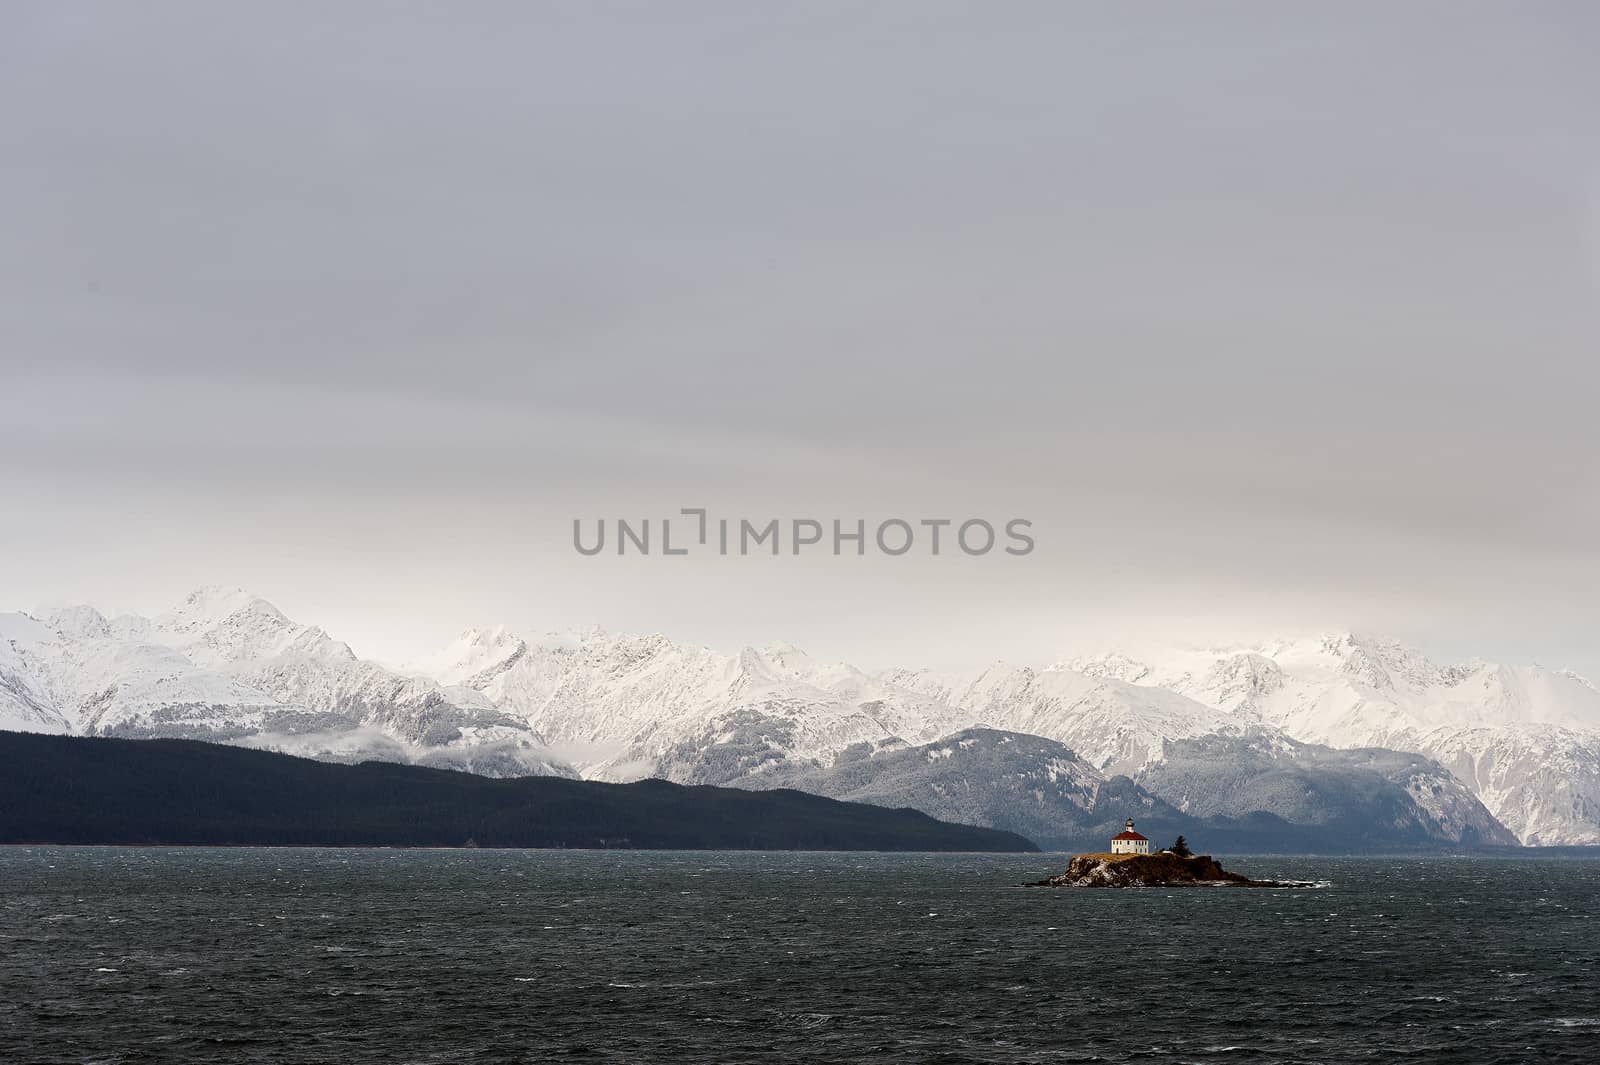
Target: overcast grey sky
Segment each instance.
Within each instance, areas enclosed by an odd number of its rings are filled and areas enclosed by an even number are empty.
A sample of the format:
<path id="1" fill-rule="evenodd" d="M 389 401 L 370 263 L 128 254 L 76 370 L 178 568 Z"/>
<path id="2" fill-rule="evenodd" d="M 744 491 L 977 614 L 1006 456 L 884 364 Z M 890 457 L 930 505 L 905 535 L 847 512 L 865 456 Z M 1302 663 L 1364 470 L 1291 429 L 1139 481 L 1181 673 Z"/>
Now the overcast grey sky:
<path id="1" fill-rule="evenodd" d="M 868 665 L 1050 660 L 1086 642 L 1135 633 L 1192 637 L 1347 625 L 1407 638 L 1439 654 L 1534 659 L 1600 674 L 1600 300 L 1600 10 L 1588 3 L 673 3 L 12 3 L 0 7 L 0 607 L 86 599 L 113 608 L 157 608 L 199 583 L 242 583 L 373 654 L 402 658 L 475 623 L 650 629 L 727 648 L 779 638 Z M 570 548 L 572 518 L 656 516 L 697 504 L 734 517 L 1030 517 L 1039 547 L 1027 558 L 581 558 Z"/>

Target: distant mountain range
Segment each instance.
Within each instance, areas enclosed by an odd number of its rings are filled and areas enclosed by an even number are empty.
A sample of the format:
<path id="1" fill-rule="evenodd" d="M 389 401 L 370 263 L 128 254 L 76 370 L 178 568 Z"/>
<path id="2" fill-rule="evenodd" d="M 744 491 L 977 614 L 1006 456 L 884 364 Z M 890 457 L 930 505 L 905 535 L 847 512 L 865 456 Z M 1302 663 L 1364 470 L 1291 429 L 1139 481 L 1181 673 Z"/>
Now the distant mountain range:
<path id="1" fill-rule="evenodd" d="M 626 781 L 647 777 L 755 789 L 787 785 L 826 795 L 908 806 L 957 821 L 1008 828 L 1052 846 L 1092 841 L 1128 815 L 1192 834 L 1285 850 L 1600 843 L 1600 692 L 1581 677 L 1532 666 L 1436 665 L 1399 645 L 1345 634 L 1256 645 L 1079 659 L 1041 670 L 999 664 L 966 677 L 820 663 L 786 643 L 727 655 L 665 638 L 589 630 L 526 638 L 499 628 L 473 629 L 433 655 L 394 670 L 363 660 L 323 630 L 292 621 L 266 601 L 239 589 L 206 588 L 159 616 L 106 618 L 90 608 L 0 616 L 0 728 L 92 735 L 199 738 L 342 761 L 373 759 L 464 769 L 491 776 L 535 774 Z"/>
<path id="2" fill-rule="evenodd" d="M 1308 639 L 1186 651 L 1137 659 L 1122 654 L 1072 662 L 1068 670 L 1183 694 L 1240 721 L 1273 728 L 1301 740 L 1340 748 L 1375 747 L 1425 754 L 1452 772 L 1526 845 L 1600 844 L 1600 689 L 1573 672 L 1478 662 L 1441 666 L 1396 643 L 1341 634 Z"/>
<path id="3" fill-rule="evenodd" d="M 789 787 L 841 799 L 916 808 L 945 820 L 996 827 L 1023 834 L 1049 850 L 1102 849 L 1130 815 L 1160 846 L 1183 834 L 1218 850 L 1374 851 L 1439 847 L 1516 846 L 1518 840 L 1449 772 L 1424 757 L 1377 749 L 1335 750 L 1264 733 L 1174 741 L 1135 778 L 1106 776 L 1062 744 L 1035 735 L 971 728 L 927 745 L 853 757 L 847 752 L 827 768 L 792 768 L 742 777 L 734 783 L 747 787 Z"/>
<path id="4" fill-rule="evenodd" d="M 185 737 L 255 746 L 343 761 L 370 759 L 425 764 L 504 776 L 523 774 L 577 776 L 572 766 L 551 757 L 526 721 L 503 711 L 478 692 L 388 670 L 360 657 L 320 629 L 291 621 L 265 600 L 238 589 L 206 588 L 154 619 L 127 615 L 108 620 L 88 606 L 28 615 L 0 614 L 0 728 L 134 738 Z"/>

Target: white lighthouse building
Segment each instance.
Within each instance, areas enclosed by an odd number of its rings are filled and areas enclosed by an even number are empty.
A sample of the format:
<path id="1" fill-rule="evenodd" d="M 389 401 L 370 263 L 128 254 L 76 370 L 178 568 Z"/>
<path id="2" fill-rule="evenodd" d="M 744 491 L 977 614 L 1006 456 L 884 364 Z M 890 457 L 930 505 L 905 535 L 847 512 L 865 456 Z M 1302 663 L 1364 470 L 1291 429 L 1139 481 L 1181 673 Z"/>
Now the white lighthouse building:
<path id="1" fill-rule="evenodd" d="M 1134 823 L 1133 819 L 1127 819 L 1125 831 L 1113 837 L 1111 843 L 1111 854 L 1149 854 L 1149 842 L 1148 838 L 1134 830 Z"/>

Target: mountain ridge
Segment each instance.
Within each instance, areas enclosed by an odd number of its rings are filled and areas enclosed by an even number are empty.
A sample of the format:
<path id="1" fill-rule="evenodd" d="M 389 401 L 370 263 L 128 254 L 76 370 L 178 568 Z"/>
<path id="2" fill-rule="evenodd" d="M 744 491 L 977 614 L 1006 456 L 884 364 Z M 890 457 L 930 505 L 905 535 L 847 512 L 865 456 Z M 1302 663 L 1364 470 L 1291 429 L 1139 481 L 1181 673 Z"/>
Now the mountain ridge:
<path id="1" fill-rule="evenodd" d="M 1262 776 L 1310 774 L 1325 784 L 1352 771 L 1348 758 L 1296 755 L 1296 744 L 1336 751 L 1377 748 L 1419 755 L 1466 789 L 1525 843 L 1600 843 L 1600 732 L 1541 720 L 1600 721 L 1600 691 L 1574 673 L 1481 663 L 1441 667 L 1397 643 L 1347 634 L 1155 655 L 1115 652 L 1042 669 L 998 663 L 965 675 L 820 662 L 793 645 L 776 641 L 726 654 L 655 635 L 567 629 L 531 640 L 501 625 L 468 629 L 439 651 L 393 670 L 365 660 L 321 629 L 290 620 L 267 601 L 244 590 L 212 586 L 152 618 L 106 618 L 88 606 L 0 618 L 0 722 L 37 731 L 199 736 L 353 762 L 365 757 L 457 766 L 492 775 L 547 773 L 621 782 L 653 775 L 683 783 L 762 785 L 769 779 L 825 777 L 835 766 L 918 748 L 978 727 L 1060 743 L 1105 779 L 1170 780 L 1185 743 L 1227 743 Z M 1280 815 L 1300 809 L 1282 785 L 1231 794 L 1238 803 L 1267 795 Z M 1445 838 L 1459 829 L 1458 821 L 1426 808 L 1431 790 L 1413 795 L 1414 817 L 1435 822 Z M 1490 837 L 1496 832 L 1457 797 L 1453 807 Z"/>

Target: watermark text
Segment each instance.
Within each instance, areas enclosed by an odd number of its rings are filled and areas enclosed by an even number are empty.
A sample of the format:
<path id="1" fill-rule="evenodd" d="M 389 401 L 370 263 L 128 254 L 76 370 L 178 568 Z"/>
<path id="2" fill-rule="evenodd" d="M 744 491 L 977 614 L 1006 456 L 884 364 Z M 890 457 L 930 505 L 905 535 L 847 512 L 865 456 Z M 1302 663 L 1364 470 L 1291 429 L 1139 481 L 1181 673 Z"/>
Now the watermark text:
<path id="1" fill-rule="evenodd" d="M 676 517 L 625 519 L 574 519 L 572 541 L 576 552 L 589 557 L 603 554 L 681 556 L 695 553 L 728 556 L 771 555 L 880 555 L 898 557 L 913 554 L 979 557 L 991 555 L 1027 556 L 1035 550 L 1031 519 L 1015 518 L 992 521 L 986 518 L 905 518 L 869 519 L 765 518 L 760 519 L 712 517 L 705 508 L 682 508 Z"/>

